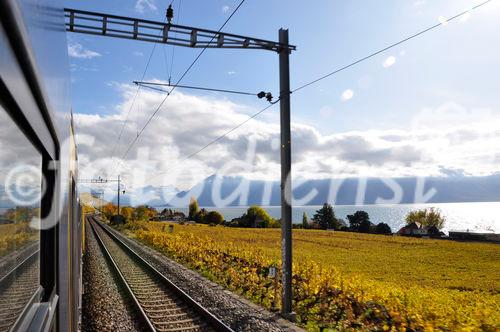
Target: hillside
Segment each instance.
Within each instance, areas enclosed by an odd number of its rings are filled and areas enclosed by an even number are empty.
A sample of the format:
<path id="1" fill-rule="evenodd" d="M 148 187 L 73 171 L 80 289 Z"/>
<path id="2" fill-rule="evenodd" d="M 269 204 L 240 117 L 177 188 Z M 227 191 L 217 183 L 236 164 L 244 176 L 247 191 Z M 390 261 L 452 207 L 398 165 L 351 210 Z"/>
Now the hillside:
<path id="1" fill-rule="evenodd" d="M 328 328 L 344 330 L 414 330 L 418 331 L 447 330 L 494 331 L 500 320 L 498 306 L 500 302 L 500 279 L 498 278 L 500 247 L 494 244 L 467 243 L 342 232 L 294 230 L 294 309 L 297 313 L 299 324 L 312 331 Z M 273 265 L 280 267 L 280 229 L 242 229 L 193 225 L 174 225 L 173 233 L 168 232 L 165 223 L 148 223 L 127 232 L 144 243 L 185 264 L 225 287 L 240 293 L 256 303 L 271 308 L 275 302 L 273 280 L 268 277 L 268 268 Z"/>

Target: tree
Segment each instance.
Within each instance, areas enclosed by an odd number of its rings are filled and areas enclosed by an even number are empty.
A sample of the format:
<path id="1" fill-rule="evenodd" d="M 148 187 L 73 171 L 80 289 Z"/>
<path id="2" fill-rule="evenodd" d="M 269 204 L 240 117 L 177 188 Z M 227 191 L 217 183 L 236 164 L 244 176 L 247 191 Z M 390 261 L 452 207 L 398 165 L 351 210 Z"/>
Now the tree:
<path id="1" fill-rule="evenodd" d="M 315 215 L 313 217 L 313 223 L 314 223 L 320 227 L 318 228 L 325 229 L 339 229 L 339 224 L 335 216 L 335 213 L 332 206 L 330 204 L 326 203 L 325 203 L 321 209 L 317 210 Z"/>
<path id="2" fill-rule="evenodd" d="M 135 219 L 138 221 L 148 221 L 156 215 L 157 213 L 155 209 L 151 208 L 147 205 L 141 205 L 135 208 Z"/>
<path id="3" fill-rule="evenodd" d="M 445 217 L 441 215 L 441 211 L 439 209 L 431 208 L 427 208 L 425 209 L 415 210 L 408 213 L 405 219 L 407 225 L 416 222 L 420 223 L 423 226 L 429 228 L 434 227 L 440 230 L 443 228 L 446 221 Z"/>
<path id="4" fill-rule="evenodd" d="M 303 212 L 302 223 L 302 228 L 305 229 L 309 228 L 309 223 L 308 218 L 306 212 Z"/>
<path id="5" fill-rule="evenodd" d="M 370 233 L 371 231 L 372 223 L 368 220 L 363 220 L 360 224 L 358 230 L 359 232 L 364 233 Z"/>
<path id="6" fill-rule="evenodd" d="M 267 212 L 266 210 L 258 206 L 252 206 L 248 208 L 246 213 L 241 217 L 239 222 L 241 227 L 256 227 L 260 228 L 275 227 L 276 223 L 273 219 Z"/>
<path id="7" fill-rule="evenodd" d="M 204 208 L 203 208 L 191 219 L 198 223 L 208 223 L 206 219 L 207 215 L 208 215 L 208 211 Z"/>
<path id="8" fill-rule="evenodd" d="M 352 215 L 347 215 L 347 218 L 349 221 L 350 226 L 351 230 L 356 231 L 360 231 L 360 227 L 363 222 L 366 222 L 364 223 L 365 229 L 367 224 L 366 221 L 368 221 L 368 226 L 370 220 L 369 215 L 367 212 L 363 211 L 357 211 Z"/>
<path id="9" fill-rule="evenodd" d="M 102 207 L 101 210 L 101 211 L 105 216 L 108 220 L 114 215 L 117 213 L 117 206 L 111 203 L 108 203 Z"/>
<path id="10" fill-rule="evenodd" d="M 189 205 L 189 211 L 188 216 L 189 220 L 195 220 L 200 211 L 197 199 L 194 197 L 192 197 L 190 202 Z"/>
<path id="11" fill-rule="evenodd" d="M 171 209 L 164 208 L 161 212 L 161 216 L 162 215 L 166 217 L 171 217 L 172 215 L 173 214 Z"/>
<path id="12" fill-rule="evenodd" d="M 379 234 L 392 234 L 392 231 L 389 225 L 385 223 L 379 223 L 376 227 L 376 233 Z"/>
<path id="13" fill-rule="evenodd" d="M 134 208 L 127 206 L 123 206 L 125 207 L 121 207 L 120 211 L 122 216 L 124 217 L 127 222 L 132 220 L 132 219 L 134 212 Z"/>
<path id="14" fill-rule="evenodd" d="M 222 214 L 217 211 L 209 211 L 205 218 L 205 223 L 209 224 L 213 224 L 218 225 L 223 223 L 224 222 L 224 218 Z"/>

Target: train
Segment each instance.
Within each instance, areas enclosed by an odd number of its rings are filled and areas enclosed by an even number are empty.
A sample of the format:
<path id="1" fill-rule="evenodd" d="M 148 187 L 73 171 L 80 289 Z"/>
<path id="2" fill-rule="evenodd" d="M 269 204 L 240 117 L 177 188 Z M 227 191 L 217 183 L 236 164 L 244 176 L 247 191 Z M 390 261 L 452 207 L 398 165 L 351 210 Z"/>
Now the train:
<path id="1" fill-rule="evenodd" d="M 0 0 L 0 331 L 79 331 L 82 287 L 81 279 L 83 218 L 77 190 L 78 180 L 78 157 L 71 103 L 71 84 L 63 2 L 58 0 Z"/>

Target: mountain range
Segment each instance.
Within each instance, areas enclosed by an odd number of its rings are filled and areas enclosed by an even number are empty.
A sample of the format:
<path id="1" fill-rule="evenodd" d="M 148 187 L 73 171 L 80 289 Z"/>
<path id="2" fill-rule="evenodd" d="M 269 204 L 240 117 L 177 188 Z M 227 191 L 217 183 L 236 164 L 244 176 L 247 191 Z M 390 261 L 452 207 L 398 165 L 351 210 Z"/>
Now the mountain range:
<path id="1" fill-rule="evenodd" d="M 293 189 L 294 205 L 321 205 L 326 202 L 334 203 L 340 205 L 399 203 L 403 204 L 420 203 L 483 202 L 500 201 L 500 174 L 481 177 L 469 176 L 434 177 L 418 178 L 412 177 L 385 179 L 377 178 L 350 178 L 339 180 L 324 179 L 295 181 Z M 173 193 L 170 187 L 167 199 L 162 198 L 161 192 L 165 189 L 148 186 L 146 197 L 153 198 L 143 202 L 153 206 L 169 206 L 178 207 L 187 206 L 192 196 L 197 197 L 200 206 L 216 206 L 223 202 L 225 206 L 271 205 L 280 205 L 280 183 L 276 182 L 257 180 L 246 180 L 241 177 L 233 177 L 212 175 L 197 184 L 189 190 Z M 235 195 L 234 191 L 242 185 L 241 195 Z M 314 196 L 310 200 L 300 201 L 310 193 Z M 214 188 L 220 190 L 213 195 Z M 123 203 L 127 204 L 125 197 Z"/>

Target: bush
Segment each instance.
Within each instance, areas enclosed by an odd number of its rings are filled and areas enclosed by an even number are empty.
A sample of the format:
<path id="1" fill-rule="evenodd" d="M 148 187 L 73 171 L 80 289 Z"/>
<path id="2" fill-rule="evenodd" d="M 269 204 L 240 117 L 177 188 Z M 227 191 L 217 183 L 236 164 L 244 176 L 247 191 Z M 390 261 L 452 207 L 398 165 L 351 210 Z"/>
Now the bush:
<path id="1" fill-rule="evenodd" d="M 359 226 L 359 232 L 364 233 L 370 233 L 371 231 L 372 224 L 369 220 L 365 220 L 361 222 Z"/>
<path id="2" fill-rule="evenodd" d="M 376 233 L 379 234 L 392 234 L 392 231 L 389 225 L 385 223 L 379 223 L 376 227 Z"/>
<path id="3" fill-rule="evenodd" d="M 252 206 L 248 208 L 246 213 L 241 217 L 239 222 L 241 227 L 249 227 L 266 228 L 273 224 L 273 218 L 268 214 L 266 210 L 258 206 Z"/>
<path id="4" fill-rule="evenodd" d="M 211 211 L 205 216 L 204 221 L 204 223 L 218 225 L 222 224 L 224 222 L 224 218 L 222 214 L 217 211 Z"/>
<path id="5" fill-rule="evenodd" d="M 110 224 L 114 226 L 120 225 L 124 225 L 126 222 L 125 217 L 121 215 L 113 215 L 110 219 Z"/>

